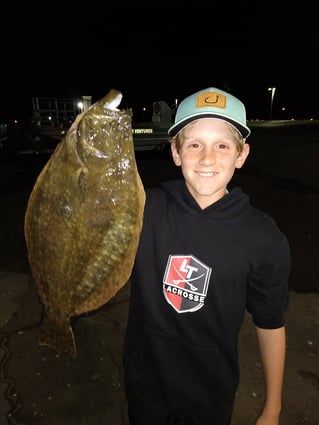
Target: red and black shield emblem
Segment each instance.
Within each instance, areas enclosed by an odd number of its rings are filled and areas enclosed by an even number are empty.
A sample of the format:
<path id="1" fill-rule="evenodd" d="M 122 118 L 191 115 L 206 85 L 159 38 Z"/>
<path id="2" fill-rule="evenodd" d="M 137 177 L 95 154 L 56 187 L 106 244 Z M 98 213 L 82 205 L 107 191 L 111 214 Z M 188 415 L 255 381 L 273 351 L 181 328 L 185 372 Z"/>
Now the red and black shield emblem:
<path id="1" fill-rule="evenodd" d="M 191 255 L 184 256 L 180 255 L 175 256 L 169 256 L 169 257 L 163 281 L 163 292 L 165 297 L 168 302 L 177 312 L 181 313 L 195 311 L 201 308 L 204 304 L 207 292 L 211 272 L 211 268 L 202 263 L 195 257 Z"/>

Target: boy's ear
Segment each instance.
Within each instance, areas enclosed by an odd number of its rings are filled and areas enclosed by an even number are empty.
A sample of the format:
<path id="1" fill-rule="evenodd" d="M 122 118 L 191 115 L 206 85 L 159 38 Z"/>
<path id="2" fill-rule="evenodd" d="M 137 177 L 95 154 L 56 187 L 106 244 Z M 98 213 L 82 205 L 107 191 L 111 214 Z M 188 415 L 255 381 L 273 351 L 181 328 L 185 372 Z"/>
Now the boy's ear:
<path id="1" fill-rule="evenodd" d="M 239 169 L 243 166 L 249 154 L 250 150 L 250 145 L 246 143 L 245 143 L 242 151 L 239 155 L 236 161 L 236 168 Z"/>
<path id="2" fill-rule="evenodd" d="M 171 151 L 173 160 L 176 166 L 180 166 L 181 164 L 180 156 L 176 148 L 176 144 L 173 140 L 171 143 Z"/>

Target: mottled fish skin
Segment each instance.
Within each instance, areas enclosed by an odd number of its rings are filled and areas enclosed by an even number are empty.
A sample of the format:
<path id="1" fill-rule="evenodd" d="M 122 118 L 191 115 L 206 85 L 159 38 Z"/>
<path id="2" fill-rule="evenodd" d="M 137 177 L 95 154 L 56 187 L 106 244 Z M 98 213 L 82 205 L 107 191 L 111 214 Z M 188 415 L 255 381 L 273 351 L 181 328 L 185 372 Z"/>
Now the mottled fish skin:
<path id="1" fill-rule="evenodd" d="M 131 125 L 131 110 L 120 110 L 116 109 L 123 95 L 116 90 L 111 90 L 106 96 L 77 117 L 65 137 L 60 143 L 38 177 L 28 201 L 25 217 L 24 229 L 29 262 L 33 278 L 44 307 L 44 316 L 41 324 L 39 341 L 40 345 L 48 345 L 60 352 L 69 353 L 72 357 L 76 357 L 76 347 L 71 322 L 71 318 L 96 309 L 110 300 L 129 279 L 133 265 L 141 231 L 145 201 L 145 191 L 137 169 Z"/>

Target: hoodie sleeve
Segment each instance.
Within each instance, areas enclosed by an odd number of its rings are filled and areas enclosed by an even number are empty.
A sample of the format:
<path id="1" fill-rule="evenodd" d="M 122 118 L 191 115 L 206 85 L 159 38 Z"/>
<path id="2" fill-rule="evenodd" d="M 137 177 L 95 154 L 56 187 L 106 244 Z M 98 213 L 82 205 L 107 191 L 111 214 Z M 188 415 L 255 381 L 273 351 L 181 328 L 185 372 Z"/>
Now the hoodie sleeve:
<path id="1" fill-rule="evenodd" d="M 260 266 L 255 270 L 248 283 L 247 311 L 251 313 L 254 324 L 258 327 L 266 329 L 273 329 L 281 327 L 285 324 L 284 314 L 288 307 L 289 296 L 288 287 L 288 280 L 290 272 L 291 260 L 290 249 L 286 237 L 280 233 L 280 238 L 268 249 Z"/>

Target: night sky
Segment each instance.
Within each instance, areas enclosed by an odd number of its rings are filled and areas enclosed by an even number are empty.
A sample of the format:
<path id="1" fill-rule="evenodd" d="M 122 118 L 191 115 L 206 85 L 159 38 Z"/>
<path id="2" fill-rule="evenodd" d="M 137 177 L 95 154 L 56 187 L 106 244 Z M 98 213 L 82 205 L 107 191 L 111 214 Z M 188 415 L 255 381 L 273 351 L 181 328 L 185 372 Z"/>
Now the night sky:
<path id="1" fill-rule="evenodd" d="M 225 2 L 219 7 L 214 2 L 196 1 L 196 6 L 190 7 L 183 2 L 170 2 L 175 6 L 134 6 L 116 8 L 105 3 L 98 7 L 91 2 L 82 7 L 78 2 L 72 10 L 65 10 L 68 3 L 45 3 L 45 9 L 31 9 L 29 4 L 19 6 L 13 4 L 2 16 L 8 27 L 1 27 L 1 90 L 0 123 L 14 119 L 26 119 L 31 110 L 32 96 L 77 98 L 83 95 L 91 95 L 93 101 L 103 97 L 110 88 L 115 88 L 123 92 L 122 107 L 131 107 L 137 120 L 144 106 L 151 112 L 153 102 L 163 100 L 170 104 L 198 90 L 211 86 L 218 87 L 232 93 L 245 103 L 248 119 L 267 119 L 269 114 L 270 94 L 268 87 L 276 87 L 273 109 L 273 118 L 319 118 L 319 68 L 318 64 L 319 42 L 317 15 L 312 9 L 300 4 L 294 10 L 291 5 L 284 10 L 261 7 L 259 2 L 251 7 L 243 1 L 235 6 Z"/>

